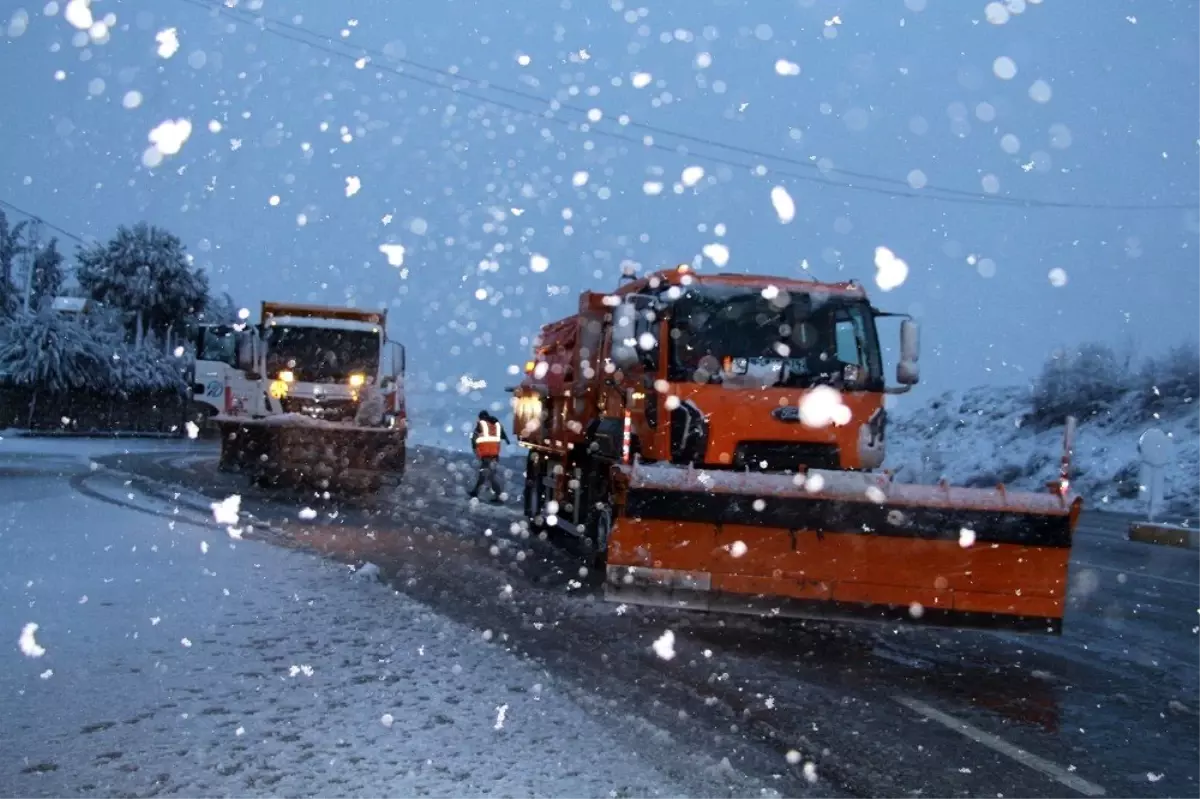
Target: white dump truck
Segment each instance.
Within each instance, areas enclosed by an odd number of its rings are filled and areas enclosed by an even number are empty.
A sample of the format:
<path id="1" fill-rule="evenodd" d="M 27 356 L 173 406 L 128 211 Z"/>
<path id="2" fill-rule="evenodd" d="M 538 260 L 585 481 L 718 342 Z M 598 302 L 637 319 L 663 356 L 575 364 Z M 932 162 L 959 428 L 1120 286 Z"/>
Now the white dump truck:
<path id="1" fill-rule="evenodd" d="M 232 368 L 223 370 L 220 413 L 213 418 L 221 433 L 223 468 L 241 470 L 259 485 L 293 484 L 315 489 L 354 493 L 375 491 L 384 484 L 398 482 L 404 473 L 406 453 L 407 419 L 404 397 L 405 349 L 386 335 L 386 311 L 263 302 L 260 323 L 234 327 L 232 335 Z"/>

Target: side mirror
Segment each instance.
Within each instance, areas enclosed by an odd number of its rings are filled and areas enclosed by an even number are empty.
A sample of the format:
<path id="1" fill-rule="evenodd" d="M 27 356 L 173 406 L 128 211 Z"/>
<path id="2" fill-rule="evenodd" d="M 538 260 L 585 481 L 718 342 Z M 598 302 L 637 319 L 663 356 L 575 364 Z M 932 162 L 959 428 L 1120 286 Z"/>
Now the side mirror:
<path id="1" fill-rule="evenodd" d="M 613 310 L 613 322 L 611 354 L 614 362 L 620 369 L 626 370 L 640 363 L 640 355 L 636 343 L 635 328 L 639 311 L 632 303 L 622 302 Z"/>
<path id="2" fill-rule="evenodd" d="M 909 386 L 916 385 L 919 381 L 919 329 L 917 323 L 912 320 L 906 319 L 901 322 L 900 333 L 900 359 L 897 365 L 897 382 L 902 385 Z"/>

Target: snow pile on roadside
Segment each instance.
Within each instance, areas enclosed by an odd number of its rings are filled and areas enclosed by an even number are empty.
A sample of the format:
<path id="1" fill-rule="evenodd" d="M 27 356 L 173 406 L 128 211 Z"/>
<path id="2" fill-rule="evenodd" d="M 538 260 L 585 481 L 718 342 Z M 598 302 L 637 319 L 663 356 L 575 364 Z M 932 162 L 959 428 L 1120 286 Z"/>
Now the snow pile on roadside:
<path id="1" fill-rule="evenodd" d="M 1026 420 L 1030 405 L 1027 389 L 1008 387 L 983 387 L 944 393 L 923 406 L 901 406 L 890 415 L 888 429 L 888 456 L 884 467 L 895 471 L 897 481 L 929 483 L 945 477 L 952 485 L 991 487 L 1000 482 L 1018 489 L 1044 491 L 1046 483 L 1057 477 L 1062 449 L 1063 428 L 1036 429 Z M 1175 465 L 1167 471 L 1165 491 L 1171 513 L 1194 517 L 1200 504 L 1200 413 L 1195 404 L 1185 405 L 1157 420 L 1141 409 L 1138 397 L 1132 392 L 1113 405 L 1107 413 L 1078 425 L 1072 483 L 1089 508 L 1129 512 L 1144 510 L 1144 501 L 1138 498 L 1139 467 L 1138 438 L 1147 429 L 1155 425 L 1173 436 L 1175 443 Z"/>

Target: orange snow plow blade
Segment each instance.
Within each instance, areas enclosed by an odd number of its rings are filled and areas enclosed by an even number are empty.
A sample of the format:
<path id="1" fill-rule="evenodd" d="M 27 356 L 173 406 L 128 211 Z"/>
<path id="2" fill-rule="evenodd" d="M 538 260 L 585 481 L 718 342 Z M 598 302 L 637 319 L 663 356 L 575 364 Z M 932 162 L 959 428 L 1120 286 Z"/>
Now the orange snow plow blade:
<path id="1" fill-rule="evenodd" d="M 760 474 L 638 464 L 617 467 L 613 526 L 608 538 L 606 599 L 625 603 L 754 615 L 855 620 L 1060 634 L 1065 605 L 1070 549 L 1082 502 L 1077 495 L 899 484 L 880 474 L 811 470 L 801 475 Z"/>

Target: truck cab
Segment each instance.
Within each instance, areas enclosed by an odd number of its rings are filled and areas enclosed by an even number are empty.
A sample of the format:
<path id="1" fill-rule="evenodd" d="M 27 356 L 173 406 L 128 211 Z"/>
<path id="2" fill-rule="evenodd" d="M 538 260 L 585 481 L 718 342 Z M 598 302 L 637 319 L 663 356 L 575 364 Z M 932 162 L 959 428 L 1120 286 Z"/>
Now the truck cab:
<path id="1" fill-rule="evenodd" d="M 253 328 L 243 325 L 210 324 L 200 326 L 195 341 L 195 364 L 192 388 L 193 402 L 208 418 L 230 410 L 230 399 L 234 397 L 245 398 L 250 394 L 253 381 L 248 378 L 239 363 L 239 349 L 245 349 L 245 339 L 253 333 Z"/>
<path id="2" fill-rule="evenodd" d="M 405 347 L 387 338 L 385 313 L 343 308 L 263 303 L 261 324 L 243 344 L 238 361 L 248 376 L 265 384 L 265 390 L 250 403 L 261 408 L 261 414 L 252 410 L 252 416 L 296 413 L 331 422 L 353 421 L 365 392 L 374 386 L 385 395 L 385 424 L 391 427 L 406 416 L 403 380 L 406 367 Z"/>
<path id="3" fill-rule="evenodd" d="M 611 461 L 635 454 L 644 461 L 751 471 L 796 472 L 806 468 L 859 471 L 878 468 L 885 458 L 885 394 L 908 390 L 917 380 L 917 330 L 906 316 L 901 325 L 901 354 L 896 387 L 886 386 L 876 320 L 890 315 L 873 308 L 862 285 L 731 274 L 697 275 L 684 266 L 628 282 L 612 294 L 584 293 L 578 316 L 546 327 L 517 398 L 518 432 L 530 447 L 585 447 Z"/>

